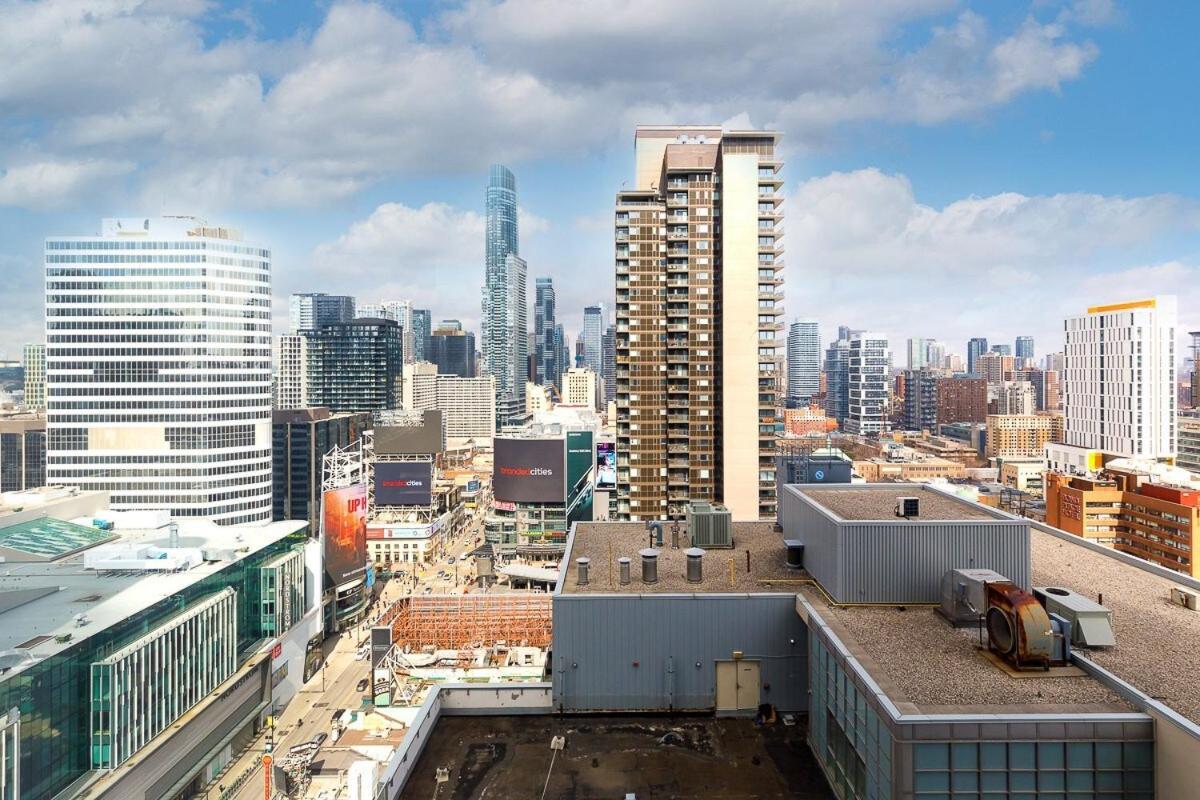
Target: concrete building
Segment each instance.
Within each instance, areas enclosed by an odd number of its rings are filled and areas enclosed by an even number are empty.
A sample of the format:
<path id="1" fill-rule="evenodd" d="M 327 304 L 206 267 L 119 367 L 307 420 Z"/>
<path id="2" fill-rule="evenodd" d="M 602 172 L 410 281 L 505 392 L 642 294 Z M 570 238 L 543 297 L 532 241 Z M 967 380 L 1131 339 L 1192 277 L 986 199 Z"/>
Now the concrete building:
<path id="1" fill-rule="evenodd" d="M 976 360 L 975 372 L 990 384 L 998 384 L 1002 382 L 1011 380 L 1016 367 L 1016 362 L 1014 356 L 993 352 L 978 355 Z"/>
<path id="2" fill-rule="evenodd" d="M 573 368 L 564 373 L 561 402 L 567 405 L 582 406 L 595 409 L 599 407 L 599 377 L 591 368 Z"/>
<path id="3" fill-rule="evenodd" d="M 430 360 L 427 350 L 432 330 L 432 315 L 430 309 L 423 309 L 413 308 L 411 313 L 413 342 L 412 347 L 412 357 L 407 363 Z"/>
<path id="4" fill-rule="evenodd" d="M 1033 384 L 1027 381 L 1006 380 L 1001 382 L 989 385 L 989 412 L 1002 415 L 1032 415 L 1037 409 L 1036 394 Z"/>
<path id="5" fill-rule="evenodd" d="M 815 320 L 808 319 L 794 321 L 789 328 L 787 343 L 787 404 L 789 408 L 800 408 L 806 406 L 816 397 L 820 390 L 821 354 L 819 323 Z"/>
<path id="6" fill-rule="evenodd" d="M 928 368 L 909 369 L 904 373 L 905 381 L 905 389 L 902 408 L 902 429 L 916 431 L 924 430 L 935 431 L 938 423 L 938 387 L 941 380 L 939 372 Z"/>
<path id="7" fill-rule="evenodd" d="M 490 440 L 496 433 L 495 381 L 493 377 L 464 378 L 454 375 L 439 374 L 435 365 L 424 363 L 405 365 L 403 399 L 404 410 L 413 411 L 437 409 L 443 412 L 447 437 L 459 442 L 467 439 Z"/>
<path id="8" fill-rule="evenodd" d="M 274 520 L 302 520 L 307 522 L 312 530 L 318 530 L 322 487 L 322 457 L 334 448 L 347 448 L 373 426 L 371 413 L 331 413 L 327 407 L 276 409 L 272 416 L 272 491 Z"/>
<path id="9" fill-rule="evenodd" d="M 720 501 L 740 520 L 774 517 L 774 439 L 778 361 L 776 353 L 782 295 L 781 163 L 774 152 L 779 135 L 769 131 L 726 131 L 717 126 L 642 126 L 635 131 L 636 173 L 632 188 L 618 192 L 615 212 L 618 517 L 635 521 L 681 516 L 687 500 Z"/>
<path id="10" fill-rule="evenodd" d="M 852 462 L 855 475 L 862 480 L 869 483 L 880 482 L 912 482 L 921 483 L 937 481 L 962 480 L 967 477 L 967 470 L 962 461 L 935 456 L 923 455 L 914 458 L 896 459 L 877 457 L 865 459 L 857 459 Z"/>
<path id="11" fill-rule="evenodd" d="M 1036 368 L 1018 368 L 1014 373 L 1014 380 L 1029 382 L 1033 387 L 1035 398 L 1035 411 L 1061 411 L 1061 395 L 1059 374 L 1055 371 Z"/>
<path id="12" fill-rule="evenodd" d="M 47 482 L 109 492 L 115 509 L 166 508 L 175 516 L 212 518 L 223 524 L 265 523 L 271 518 L 271 251 L 243 240 L 236 230 L 211 226 L 193 217 L 104 219 L 98 236 L 51 237 L 45 242 L 47 349 Z"/>
<path id="13" fill-rule="evenodd" d="M 202 796 L 239 750 L 264 730 L 266 717 L 285 706 L 321 663 L 309 655 L 322 636 L 320 605 L 321 550 L 303 522 L 274 522 L 259 526 L 220 526 L 205 520 L 171 520 L 165 511 L 110 511 L 104 493 L 79 493 L 38 507 L 38 516 L 0 514 L 0 552 L 4 553 L 6 576 L 0 599 L 0 651 L 5 654 L 0 679 L 0 706 L 19 715 L 20 735 L 5 739 L 7 754 L 0 762 L 0 785 L 13 800 L 82 796 L 104 800 Z M 90 525 L 93 518 L 106 520 L 103 528 Z M 38 730 L 53 730 L 53 736 L 34 735 Z"/>
<path id="14" fill-rule="evenodd" d="M 528 415 L 551 410 L 555 405 L 552 393 L 552 387 L 527 382 L 525 387 L 526 397 L 526 409 Z"/>
<path id="15" fill-rule="evenodd" d="M 273 362 L 274 366 L 274 408 L 279 409 L 308 408 L 308 338 L 302 334 L 281 334 L 274 338 Z"/>
<path id="16" fill-rule="evenodd" d="M 1015 341 L 1014 356 L 1022 367 L 1032 367 L 1035 359 L 1035 353 L 1034 338 L 1031 336 L 1017 336 Z"/>
<path id="17" fill-rule="evenodd" d="M 1047 524 L 1088 540 L 1194 578 L 1200 577 L 1200 566 L 1195 555 L 1200 543 L 1200 487 L 1194 484 L 1183 486 L 1157 482 L 1154 475 L 1119 468 L 1103 471 L 1092 477 L 1047 473 L 1045 491 Z"/>
<path id="18" fill-rule="evenodd" d="M 402 348 L 402 331 L 398 323 L 390 319 L 360 317 L 348 322 L 330 324 L 304 334 L 307 339 L 308 402 L 313 405 L 327 407 L 334 412 L 377 411 L 399 408 L 401 403 L 403 359 Z"/>
<path id="19" fill-rule="evenodd" d="M 355 297 L 340 295 L 329 295 L 322 293 L 294 293 L 290 299 L 289 310 L 290 332 L 295 333 L 317 329 L 329 324 L 349 322 L 355 318 Z"/>
<path id="20" fill-rule="evenodd" d="M 1200 413 L 1194 412 L 1187 412 L 1178 414 L 1177 420 L 1178 452 L 1176 462 L 1179 466 L 1195 472 L 1200 472 Z"/>
<path id="21" fill-rule="evenodd" d="M 850 336 L 858 331 L 852 331 L 844 326 L 840 326 L 838 338 L 832 342 L 826 350 L 823 369 L 826 380 L 826 394 L 825 407 L 827 415 L 843 426 L 849 413 L 849 348 Z"/>
<path id="22" fill-rule="evenodd" d="M 1024 460 L 1015 458 L 1004 458 L 998 469 L 998 480 L 1001 485 L 1038 496 L 1043 495 L 1045 469 L 1044 460 L 1040 458 L 1033 458 Z"/>
<path id="23" fill-rule="evenodd" d="M 936 383 L 937 410 L 936 417 L 939 425 L 958 423 L 984 423 L 988 410 L 988 387 L 986 379 L 967 377 L 937 378 Z"/>
<path id="24" fill-rule="evenodd" d="M 820 406 L 813 405 L 801 408 L 789 409 L 784 409 L 784 435 L 788 437 L 807 438 L 824 438 L 837 429 L 837 424 L 827 416 Z"/>
<path id="25" fill-rule="evenodd" d="M 986 455 L 990 458 L 1027 458 L 1038 457 L 1044 453 L 1046 444 L 1061 438 L 1063 427 L 1062 415 L 1055 414 L 1015 414 L 995 415 L 989 414 L 986 419 Z"/>
<path id="26" fill-rule="evenodd" d="M 39 344 L 26 344 L 23 349 L 22 365 L 24 380 L 23 389 L 24 393 L 23 404 L 27 410 L 36 412 L 40 411 L 44 412 L 46 407 L 46 345 Z"/>
<path id="27" fill-rule="evenodd" d="M 486 194 L 485 273 L 482 302 L 482 333 L 483 373 L 495 378 L 497 423 L 501 425 L 518 418 L 525 412 L 523 407 L 528 355 L 527 265 L 519 256 L 519 241 L 516 180 L 511 171 L 500 165 L 493 165 L 490 170 Z"/>
<path id="28" fill-rule="evenodd" d="M 1113 458 L 1135 458 L 1153 462 L 1173 460 L 1177 452 L 1175 375 L 1176 297 L 1162 296 L 1152 299 L 1092 307 L 1084 314 L 1066 318 L 1065 370 L 1061 373 L 1065 428 L 1063 441 L 1046 448 L 1048 465 L 1057 472 L 1087 474 Z"/>
<path id="29" fill-rule="evenodd" d="M 940 363 L 936 364 L 931 364 L 928 359 L 928 346 L 931 340 L 919 338 L 908 338 L 906 349 L 907 354 L 906 361 L 906 369 L 911 370 L 918 370 L 928 366 L 940 366 Z"/>
<path id="30" fill-rule="evenodd" d="M 860 332 L 852 335 L 849 344 L 847 376 L 849 404 L 844 428 L 848 434 L 871 435 L 888 432 L 891 428 L 888 380 L 890 365 L 890 353 L 886 336 L 869 332 Z"/>
<path id="31" fill-rule="evenodd" d="M 0 415 L 0 492 L 14 492 L 43 487 L 46 482 L 46 420 L 44 414 L 21 413 L 23 414 Z"/>

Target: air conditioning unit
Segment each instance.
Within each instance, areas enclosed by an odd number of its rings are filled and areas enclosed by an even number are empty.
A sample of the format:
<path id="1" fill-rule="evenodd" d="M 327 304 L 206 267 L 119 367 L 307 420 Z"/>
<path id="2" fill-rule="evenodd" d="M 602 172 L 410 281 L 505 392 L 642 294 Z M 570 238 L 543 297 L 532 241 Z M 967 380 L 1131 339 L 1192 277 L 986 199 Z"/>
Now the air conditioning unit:
<path id="1" fill-rule="evenodd" d="M 920 501 L 918 497 L 914 496 L 897 497 L 897 504 L 895 508 L 895 515 L 898 517 L 909 518 L 919 516 L 919 509 Z"/>
<path id="2" fill-rule="evenodd" d="M 953 569 L 944 574 L 941 583 L 941 603 L 940 612 L 954 626 L 975 625 L 986 614 L 987 608 L 986 586 L 990 583 L 1011 583 L 1006 577 L 992 570 L 982 569 Z"/>
<path id="3" fill-rule="evenodd" d="M 687 506 L 686 519 L 692 546 L 704 549 L 733 548 L 731 513 L 723 506 L 700 501 L 691 503 Z"/>
<path id="4" fill-rule="evenodd" d="M 1117 645 L 1112 627 L 1112 612 L 1107 608 L 1074 591 L 1059 587 L 1034 587 L 1034 594 L 1049 613 L 1056 614 L 1071 622 L 1072 644 L 1077 646 L 1098 647 L 1109 647 Z"/>
<path id="5" fill-rule="evenodd" d="M 1200 610 L 1200 592 L 1186 587 L 1178 586 L 1174 586 L 1171 590 L 1171 602 L 1194 611 Z"/>

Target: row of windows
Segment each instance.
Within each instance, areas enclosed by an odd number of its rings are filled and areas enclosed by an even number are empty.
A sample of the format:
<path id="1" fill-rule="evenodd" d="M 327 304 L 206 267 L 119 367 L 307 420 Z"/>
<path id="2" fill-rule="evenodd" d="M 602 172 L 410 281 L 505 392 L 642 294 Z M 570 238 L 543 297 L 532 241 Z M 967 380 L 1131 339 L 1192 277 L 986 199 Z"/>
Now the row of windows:
<path id="1" fill-rule="evenodd" d="M 189 267 L 166 266 L 141 268 L 133 267 L 60 267 L 46 267 L 46 277 L 118 277 L 122 278 L 137 277 L 211 277 L 262 283 L 268 279 L 260 270 L 246 271 L 236 271 L 210 268 L 205 266 Z"/>
<path id="2" fill-rule="evenodd" d="M 118 465 L 122 464 L 137 465 L 152 463 L 193 465 L 207 463 L 218 464 L 229 464 L 235 461 L 245 461 L 271 459 L 271 449 L 260 449 L 231 453 L 174 455 L 157 452 L 130 456 L 112 455 L 103 456 L 97 455 L 56 455 L 52 460 L 56 467 L 92 465 Z M 58 434 L 70 430 L 82 431 L 86 439 L 87 428 L 77 429 L 58 428 L 50 432 L 51 441 Z"/>
<path id="3" fill-rule="evenodd" d="M 214 348 L 192 347 L 181 348 L 133 346 L 126 347 L 111 348 L 91 347 L 75 348 L 58 346 L 50 347 L 47 354 L 50 359 L 75 356 L 93 357 L 162 356 L 216 356 L 230 358 L 259 358 L 270 359 L 271 351 L 269 346 L 253 348 Z M 62 368 L 61 362 L 54 362 L 50 366 Z M 175 364 L 176 369 L 182 365 Z"/>
<path id="4" fill-rule="evenodd" d="M 128 307 L 122 308 L 98 307 L 68 308 L 47 308 L 46 317 L 185 317 L 189 316 L 210 318 L 217 317 L 270 320 L 270 311 L 247 309 L 242 310 L 219 308 L 207 305 L 202 307 L 168 308 L 157 307 L 153 308 Z M 100 324 L 91 322 L 78 322 L 73 324 L 63 324 L 47 323 L 50 329 L 56 327 L 74 329 L 104 327 Z M 164 327 L 184 327 L 182 322 Z M 201 327 L 213 327 L 213 323 L 207 321 Z M 269 330 L 269 326 L 252 328 L 256 330 Z"/>
<path id="5" fill-rule="evenodd" d="M 47 388 L 47 397 L 97 397 L 178 396 L 190 398 L 213 395 L 225 396 L 236 395 L 251 395 L 262 396 L 268 392 L 269 383 L 265 381 L 241 385 L 213 387 L 177 387 L 163 386 L 141 387 L 136 386 L 124 387 L 102 387 L 72 388 L 53 386 Z"/>
<path id="6" fill-rule="evenodd" d="M 91 331 L 102 330 L 156 330 L 179 331 L 191 330 L 204 331 L 237 331 L 269 333 L 271 329 L 269 323 L 255 322 L 228 322 L 213 320 L 192 321 L 180 320 L 156 321 L 107 321 L 96 320 L 85 322 L 48 322 L 47 328 L 51 330 L 87 330 Z M 259 312 L 252 312 L 247 315 L 265 319 L 270 317 Z"/>
<path id="7" fill-rule="evenodd" d="M 185 263 L 204 263 L 235 267 L 253 268 L 263 270 L 269 269 L 269 263 L 245 259 L 203 255 L 85 255 L 46 255 L 46 264 L 59 264 L 124 263 L 135 264 L 158 263 L 174 264 Z"/>
<path id="8" fill-rule="evenodd" d="M 213 412 L 198 414 L 175 413 L 171 414 L 115 414 L 51 413 L 47 414 L 47 421 L 56 424 L 110 424 L 115 422 L 134 423 L 226 422 L 244 420 L 270 420 L 269 407 L 254 411 L 221 413 Z M 238 445 L 211 445 L 225 447 Z"/>
<path id="9" fill-rule="evenodd" d="M 95 480 L 109 478 L 139 479 L 148 477 L 159 478 L 204 478 L 270 470 L 271 463 L 260 460 L 241 463 L 230 463 L 211 468 L 193 468 L 185 467 L 171 468 L 158 465 L 143 466 L 137 465 L 126 468 L 105 468 L 69 469 L 60 464 L 54 468 L 55 477 L 59 479 Z"/>
<path id="10" fill-rule="evenodd" d="M 46 242 L 46 250 L 207 250 L 256 256 L 262 258 L 270 258 L 270 250 L 239 245 L 216 243 L 202 240 L 162 241 L 128 240 L 74 241 L 66 240 L 51 240 Z"/>
<path id="11" fill-rule="evenodd" d="M 188 482 L 168 481 L 145 481 L 122 476 L 114 476 L 122 479 L 114 482 L 92 479 L 86 476 L 77 481 L 80 485 L 94 491 L 129 491 L 148 492 L 157 491 L 168 493 L 173 502 L 219 502 L 230 499 L 259 496 L 270 486 L 270 476 L 260 474 L 228 477 L 214 480 Z M 251 487 L 221 492 L 212 492 L 214 488 Z M 197 492 L 202 493 L 184 497 L 186 492 Z M 56 479 L 67 477 L 56 473 L 52 476 Z"/>
<path id="12" fill-rule="evenodd" d="M 250 398 L 237 398 L 217 400 L 189 401 L 182 409 L 179 402 L 174 400 L 153 400 L 96 402 L 96 400 L 72 401 L 55 400 L 48 404 L 50 411 L 84 410 L 99 411 L 141 410 L 158 409 L 194 410 L 208 408 L 216 409 L 257 407 L 270 408 L 269 397 L 260 391 L 257 396 Z"/>
<path id="13" fill-rule="evenodd" d="M 129 345 L 141 343 L 162 344 L 174 342 L 195 343 L 208 343 L 255 344 L 271 347 L 270 336 L 237 335 L 228 335 L 208 333 L 184 334 L 139 334 L 119 333 L 117 334 L 57 334 L 47 336 L 47 344 L 76 343 L 111 343 Z M 62 352 L 60 348 L 51 348 L 56 352 Z"/>
<path id="14" fill-rule="evenodd" d="M 216 517 L 238 511 L 252 511 L 257 513 L 231 519 L 223 518 L 222 522 L 230 524 L 241 524 L 238 520 L 251 521 L 269 520 L 271 514 L 269 494 L 260 496 L 253 492 L 248 494 L 256 500 L 212 505 L 218 501 L 214 499 L 207 500 L 205 505 L 195 506 L 181 506 L 177 497 L 170 495 L 113 494 L 112 499 L 113 506 L 129 505 L 168 508 L 172 517 Z"/>
<path id="15" fill-rule="evenodd" d="M 55 294 L 46 296 L 47 305 L 105 305 L 126 304 L 138 306 L 167 303 L 250 306 L 268 307 L 271 300 L 262 298 L 228 297 L 204 294 L 189 295 L 60 295 Z"/>
<path id="16" fill-rule="evenodd" d="M 239 373 L 215 372 L 213 373 L 196 375 L 188 374 L 173 374 L 161 373 L 142 382 L 151 383 L 209 383 L 228 382 L 233 383 L 270 382 L 261 375 Z M 88 374 L 55 374 L 53 380 L 55 384 L 68 383 L 98 383 L 115 382 L 105 377 Z M 228 369 L 228 365 L 219 365 L 211 369 Z M 151 395 L 159 392 L 150 392 Z"/>
<path id="17" fill-rule="evenodd" d="M 229 292 L 234 293 L 271 294 L 270 286 L 264 285 L 252 285 L 223 283 L 215 281 L 47 281 L 46 290 L 80 291 L 91 290 L 112 290 L 165 291 L 169 290 Z"/>

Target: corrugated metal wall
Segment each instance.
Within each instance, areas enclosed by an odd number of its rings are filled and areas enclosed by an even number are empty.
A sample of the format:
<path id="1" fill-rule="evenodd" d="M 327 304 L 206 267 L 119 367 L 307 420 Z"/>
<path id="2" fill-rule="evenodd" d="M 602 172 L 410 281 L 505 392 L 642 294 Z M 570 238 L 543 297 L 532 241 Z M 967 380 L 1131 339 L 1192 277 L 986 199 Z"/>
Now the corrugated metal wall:
<path id="1" fill-rule="evenodd" d="M 995 570 L 1026 589 L 1030 588 L 1030 538 L 1028 520 L 1006 519 L 939 522 L 929 521 L 844 522 L 832 518 L 793 486 L 787 486 L 781 500 L 783 537 L 804 542 L 804 567 L 838 603 L 939 603 L 941 576 L 953 568 L 983 568 Z"/>
<path id="2" fill-rule="evenodd" d="M 780 503 L 783 510 L 781 524 L 784 530 L 784 538 L 800 540 L 805 545 L 804 568 L 835 599 L 843 594 L 842 573 L 839 567 L 840 561 L 838 527 L 839 523 L 802 496 L 796 486 L 787 486 Z"/>
<path id="3" fill-rule="evenodd" d="M 846 555 L 841 564 L 841 585 L 844 591 L 836 600 L 848 603 L 935 603 L 940 601 L 940 582 L 945 573 L 954 568 L 978 568 L 995 570 L 1027 590 L 1030 586 L 1030 543 L 1027 523 L 998 520 L 965 523 L 945 522 L 849 523 L 842 526 L 842 550 Z"/>
<path id="4" fill-rule="evenodd" d="M 762 700 L 783 711 L 799 711 L 807 708 L 807 628 L 795 611 L 795 594 L 749 595 L 713 595 L 557 595 L 554 599 L 553 675 L 555 707 L 567 711 L 638 711 L 674 709 L 699 710 L 715 708 L 715 661 L 729 659 L 734 650 L 742 650 L 745 658 L 761 661 Z"/>

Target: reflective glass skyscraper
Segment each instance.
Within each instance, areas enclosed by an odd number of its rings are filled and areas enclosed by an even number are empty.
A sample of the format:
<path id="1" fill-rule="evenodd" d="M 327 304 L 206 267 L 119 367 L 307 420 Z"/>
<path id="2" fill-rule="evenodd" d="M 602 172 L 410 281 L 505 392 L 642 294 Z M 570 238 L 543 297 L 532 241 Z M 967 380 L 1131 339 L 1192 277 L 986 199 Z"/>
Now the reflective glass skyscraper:
<path id="1" fill-rule="evenodd" d="M 789 406 L 795 408 L 806 404 L 819 393 L 820 387 L 821 355 L 819 324 L 814 320 L 799 320 L 791 324 L 787 341 L 787 402 Z"/>
<path id="2" fill-rule="evenodd" d="M 492 165 L 485 197 L 486 216 L 485 279 L 482 295 L 482 353 L 485 373 L 496 378 L 498 423 L 504 424 L 524 412 L 524 388 L 527 366 L 527 321 L 526 264 L 519 256 L 516 180 L 511 171 L 500 165 Z"/>
<path id="3" fill-rule="evenodd" d="M 602 373 L 602 339 L 604 331 L 607 327 L 606 310 L 604 304 L 585 306 L 582 329 L 580 337 L 583 344 L 584 358 L 584 365 L 598 374 Z"/>
<path id="4" fill-rule="evenodd" d="M 537 383 L 544 385 L 550 384 L 560 386 L 560 372 L 556 344 L 556 298 L 553 280 L 548 277 L 536 278 L 534 343 Z"/>
<path id="5" fill-rule="evenodd" d="M 977 366 L 976 362 L 979 356 L 988 352 L 988 340 L 984 337 L 974 337 L 968 341 L 967 356 L 967 372 L 971 375 L 977 375 Z"/>

